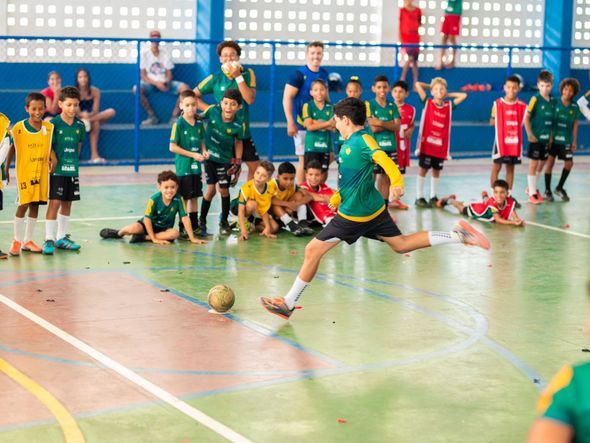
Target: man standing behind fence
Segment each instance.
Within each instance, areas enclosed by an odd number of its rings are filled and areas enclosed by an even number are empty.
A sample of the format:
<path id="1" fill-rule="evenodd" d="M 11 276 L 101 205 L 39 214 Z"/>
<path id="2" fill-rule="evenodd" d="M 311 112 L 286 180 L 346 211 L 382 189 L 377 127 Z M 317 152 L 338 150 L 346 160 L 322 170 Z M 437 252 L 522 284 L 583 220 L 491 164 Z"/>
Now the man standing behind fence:
<path id="1" fill-rule="evenodd" d="M 319 79 L 328 84 L 328 73 L 325 69 L 320 67 L 323 58 L 324 46 L 322 42 L 318 41 L 313 41 L 307 45 L 306 52 L 306 66 L 299 68 L 292 74 L 284 88 L 283 103 L 283 107 L 287 123 L 288 135 L 294 138 L 295 150 L 298 160 L 296 179 L 296 183 L 301 183 L 305 180 L 304 176 L 303 161 L 305 145 L 305 129 L 303 125 L 302 113 L 303 105 L 312 100 L 310 93 L 312 82 Z"/>
<path id="2" fill-rule="evenodd" d="M 148 118 L 141 122 L 142 126 L 149 126 L 158 124 L 159 120 L 155 112 L 147 98 L 151 93 L 159 91 L 170 94 L 178 95 L 189 88 L 185 83 L 173 80 L 172 70 L 174 66 L 171 55 L 166 48 L 160 47 L 159 40 L 152 40 L 149 47 L 142 51 L 140 59 L 140 73 L 141 77 L 140 90 L 140 97 L 142 106 L 148 114 Z M 178 101 L 177 101 L 169 121 L 175 122 L 178 117 L 179 111 Z M 154 30 L 150 32 L 150 38 L 155 39 L 161 39 L 160 31 Z M 135 86 L 133 90 L 135 94 Z"/>

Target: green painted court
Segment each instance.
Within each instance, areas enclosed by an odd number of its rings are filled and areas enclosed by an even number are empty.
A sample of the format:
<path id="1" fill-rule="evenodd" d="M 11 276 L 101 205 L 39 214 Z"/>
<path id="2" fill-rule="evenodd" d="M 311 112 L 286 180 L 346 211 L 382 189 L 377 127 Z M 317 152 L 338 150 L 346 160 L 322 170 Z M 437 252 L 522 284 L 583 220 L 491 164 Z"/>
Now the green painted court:
<path id="1" fill-rule="evenodd" d="M 277 296 L 288 290 L 300 266 L 307 238 L 296 238 L 283 231 L 276 240 L 255 237 L 247 242 L 213 236 L 206 246 L 181 241 L 169 246 L 101 240 L 97 234 L 102 227 L 119 227 L 139 218 L 155 186 L 155 174 L 168 166 L 145 167 L 138 175 L 126 168 L 86 168 L 81 171 L 82 201 L 73 205 L 71 235 L 83 245 L 80 254 L 58 250 L 55 256 L 25 255 L 0 262 L 0 442 L 212 442 L 229 440 L 264 442 L 520 442 L 526 437 L 540 390 L 562 365 L 587 359 L 585 286 L 590 266 L 590 158 L 579 158 L 566 185 L 572 201 L 548 203 L 536 207 L 524 202 L 525 168 L 517 169 L 516 196 L 524 205 L 517 213 L 529 223 L 524 229 L 473 222 L 493 243 L 490 251 L 460 246 L 444 246 L 395 256 L 385 244 L 364 239 L 351 246 L 342 244 L 326 257 L 317 276 L 300 301 L 301 306 L 287 322 L 268 314 L 259 305 L 258 296 Z M 489 181 L 489 160 L 450 161 L 442 176 L 441 194 L 455 193 L 462 200 L 476 200 Z M 408 211 L 391 211 L 403 232 L 450 229 L 460 217 L 456 213 L 434 209 L 416 210 L 412 204 Z M 221 282 L 233 287 L 238 300 L 229 316 L 209 314 L 206 299 L 209 288 Z M 7 250 L 12 237 L 15 189 L 7 188 L 0 220 L 0 248 Z M 413 202 L 415 175 L 407 176 L 405 203 Z M 215 199 L 208 224 L 214 229 L 220 201 Z M 45 226 L 39 222 L 34 237 L 41 244 Z"/>

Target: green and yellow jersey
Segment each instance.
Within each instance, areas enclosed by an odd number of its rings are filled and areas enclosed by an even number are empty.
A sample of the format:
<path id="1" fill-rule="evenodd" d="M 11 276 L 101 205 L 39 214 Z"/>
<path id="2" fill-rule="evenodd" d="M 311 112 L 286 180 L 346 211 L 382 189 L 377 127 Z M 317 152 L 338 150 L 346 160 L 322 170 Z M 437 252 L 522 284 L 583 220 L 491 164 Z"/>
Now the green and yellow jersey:
<path id="1" fill-rule="evenodd" d="M 574 443 L 590 443 L 590 362 L 574 366 L 564 366 L 555 376 L 540 397 L 537 405 L 537 409 L 541 417 L 557 421 L 570 426 L 574 429 Z"/>
<path id="2" fill-rule="evenodd" d="M 282 201 L 289 201 L 299 189 L 300 189 L 298 185 L 294 182 L 292 187 L 281 190 L 277 179 L 274 178 L 270 181 L 273 182 L 276 190 L 275 197 Z"/>
<path id="3" fill-rule="evenodd" d="M 332 149 L 332 140 L 331 131 L 323 129 L 325 130 L 311 131 L 307 129 L 305 137 L 305 152 L 329 153 Z M 333 106 L 325 101 L 321 110 L 313 100 L 303 105 L 302 116 L 304 121 L 308 119 L 323 121 L 329 121 L 333 116 Z"/>
<path id="4" fill-rule="evenodd" d="M 374 98 L 366 102 L 367 117 L 374 117 L 385 122 L 392 121 L 396 119 L 401 119 L 401 116 L 397 107 L 394 102 L 386 102 L 385 106 L 381 106 Z M 389 152 L 396 151 L 397 145 L 395 132 L 384 130 L 373 135 L 378 144 L 384 151 Z"/>
<path id="5" fill-rule="evenodd" d="M 256 201 L 257 205 L 257 214 L 261 216 L 267 213 L 271 206 L 272 197 L 276 194 L 276 186 L 275 181 L 271 180 L 265 184 L 262 192 L 257 189 L 252 179 L 250 180 L 241 187 L 238 199 L 238 204 L 245 205 L 250 200 Z"/>
<path id="6" fill-rule="evenodd" d="M 181 218 L 187 215 L 186 204 L 183 198 L 178 194 L 176 194 L 167 206 L 164 202 L 160 191 L 150 197 L 144 214 L 144 218 L 149 218 L 155 228 L 164 229 L 169 229 L 174 227 L 177 213 Z"/>
<path id="7" fill-rule="evenodd" d="M 579 107 L 576 103 L 570 103 L 570 105 L 566 107 L 561 100 L 556 100 L 554 109 L 553 132 L 553 143 L 560 145 L 570 145 L 573 141 L 573 127 L 575 122 L 580 119 L 581 113 Z"/>
<path id="8" fill-rule="evenodd" d="M 538 93 L 531 98 L 527 109 L 530 115 L 531 128 L 534 136 L 542 143 L 549 143 L 550 138 L 553 127 L 553 118 L 555 103 L 555 99 L 551 98 L 548 100 L 545 99 Z"/>
<path id="9" fill-rule="evenodd" d="M 201 142 L 204 137 L 204 129 L 202 121 L 198 119 L 194 125 L 189 124 L 181 115 L 173 125 L 170 138 L 170 142 L 175 144 L 187 151 L 201 153 Z M 175 154 L 175 158 L 176 176 L 201 175 L 201 163 L 198 161 L 183 155 Z"/>
<path id="10" fill-rule="evenodd" d="M 340 204 L 337 212 L 343 217 L 352 221 L 365 222 L 377 217 L 385 208 L 383 197 L 376 188 L 374 183 L 373 172 L 374 163 L 378 161 L 378 157 L 387 157 L 375 140 L 365 128 L 352 134 L 343 144 L 339 156 L 339 171 L 340 177 L 339 188 Z M 391 186 L 403 186 L 403 178 L 397 167 L 388 157 L 385 166 L 386 174 L 389 170 L 393 176 L 391 180 Z"/>
<path id="11" fill-rule="evenodd" d="M 52 175 L 74 177 L 79 175 L 79 153 L 80 147 L 86 137 L 85 124 L 79 119 L 75 117 L 71 126 L 62 120 L 61 114 L 50 120 L 54 127 L 52 146 L 57 158 L 57 165 Z"/>
<path id="12" fill-rule="evenodd" d="M 231 122 L 224 122 L 220 105 L 212 105 L 200 116 L 207 121 L 206 126 L 204 142 L 207 149 L 210 155 L 210 160 L 219 163 L 229 163 L 233 157 L 234 153 L 234 145 L 236 139 L 242 140 L 246 139 L 246 125 L 236 114 L 234 118 Z"/>
<path id="13" fill-rule="evenodd" d="M 200 82 L 197 87 L 199 91 L 202 95 L 212 94 L 216 103 L 220 103 L 226 90 L 231 89 L 239 89 L 238 85 L 235 79 L 230 79 L 221 70 L 218 73 L 210 75 Z M 238 112 L 238 116 L 242 119 L 246 126 L 246 138 L 251 137 L 250 130 L 250 126 L 249 105 L 243 101 L 241 110 Z M 242 76 L 246 85 L 252 89 L 256 89 L 256 76 L 251 68 L 243 69 Z"/>

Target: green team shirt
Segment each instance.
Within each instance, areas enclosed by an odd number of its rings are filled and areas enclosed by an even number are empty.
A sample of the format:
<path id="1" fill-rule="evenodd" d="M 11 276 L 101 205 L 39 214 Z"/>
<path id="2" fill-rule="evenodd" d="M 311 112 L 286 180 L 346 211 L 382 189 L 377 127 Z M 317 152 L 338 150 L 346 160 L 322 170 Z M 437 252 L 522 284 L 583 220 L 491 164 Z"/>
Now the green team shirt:
<path id="1" fill-rule="evenodd" d="M 565 107 L 560 99 L 555 101 L 553 127 L 553 140 L 555 144 L 562 145 L 570 145 L 573 141 L 573 127 L 575 122 L 580 118 L 581 113 L 577 104 L 572 102 L 569 106 Z"/>
<path id="2" fill-rule="evenodd" d="M 200 82 L 197 87 L 202 95 L 212 94 L 216 103 L 220 103 L 226 90 L 231 89 L 239 89 L 235 79 L 229 79 L 221 70 L 216 74 L 212 74 Z M 246 125 L 246 136 L 247 138 L 251 137 L 250 130 L 250 126 L 249 105 L 243 100 L 241 110 L 238 111 L 238 115 Z M 242 76 L 246 85 L 252 89 L 256 89 L 256 78 L 252 69 L 248 68 L 242 72 Z"/>
<path id="3" fill-rule="evenodd" d="M 196 120 L 195 125 L 191 125 L 181 116 L 173 125 L 170 138 L 170 142 L 176 144 L 180 147 L 188 151 L 201 153 L 201 142 L 204 137 L 204 128 L 201 120 Z M 201 175 L 201 166 L 200 162 L 189 157 L 182 155 L 176 154 L 175 157 L 176 176 Z"/>
<path id="4" fill-rule="evenodd" d="M 207 149 L 210 155 L 210 160 L 219 163 L 229 163 L 234 155 L 234 146 L 236 138 L 242 140 L 246 138 L 246 124 L 236 115 L 233 121 L 229 122 L 223 122 L 220 104 L 209 107 L 202 115 L 202 118 L 207 120 L 204 142 Z"/>
<path id="5" fill-rule="evenodd" d="M 462 15 L 462 4 L 463 0 L 448 0 L 446 9 L 445 10 L 445 14 L 452 15 Z"/>
<path id="6" fill-rule="evenodd" d="M 549 142 L 553 126 L 553 116 L 555 104 L 555 99 L 551 98 L 549 100 L 545 100 L 541 95 L 537 93 L 531 99 L 528 106 L 528 111 L 530 115 L 531 128 L 534 135 L 541 143 L 547 143 Z"/>
<path id="7" fill-rule="evenodd" d="M 329 153 L 332 149 L 332 140 L 331 131 L 325 130 L 311 131 L 307 130 L 305 137 L 305 152 Z M 325 101 L 323 108 L 320 110 L 313 100 L 303 105 L 302 116 L 304 120 L 309 119 L 321 121 L 329 121 L 333 116 L 333 106 Z"/>
<path id="8" fill-rule="evenodd" d="M 365 102 L 367 110 L 367 117 L 374 117 L 382 121 L 391 121 L 402 118 L 396 105 L 392 102 L 387 101 L 385 106 L 381 106 L 375 99 Z M 397 145 L 395 132 L 387 131 L 382 131 L 373 135 L 381 149 L 387 152 L 391 152 L 396 151 Z"/>
<path id="9" fill-rule="evenodd" d="M 167 206 L 164 202 L 160 191 L 150 197 L 144 214 L 144 218 L 149 218 L 152 222 L 154 228 L 167 229 L 174 227 L 177 213 L 181 218 L 187 215 L 185 200 L 178 194 L 176 194 Z"/>
<path id="10" fill-rule="evenodd" d="M 52 175 L 74 177 L 79 175 L 79 145 L 84 141 L 86 133 L 84 123 L 76 117 L 70 126 L 62 120 L 61 115 L 59 115 L 50 120 L 54 127 L 52 146 L 58 161 L 55 169 Z"/>
<path id="11" fill-rule="evenodd" d="M 563 367 L 556 375 L 539 399 L 538 408 L 543 418 L 552 419 L 570 426 L 574 429 L 573 443 L 590 443 L 590 362 L 580 365 Z"/>
<path id="12" fill-rule="evenodd" d="M 339 190 L 341 201 L 338 211 L 347 218 L 359 218 L 354 221 L 367 221 L 373 218 L 384 208 L 384 200 L 374 185 L 373 170 L 374 166 L 373 155 L 380 148 L 375 140 L 365 128 L 354 133 L 343 144 L 339 154 Z"/>

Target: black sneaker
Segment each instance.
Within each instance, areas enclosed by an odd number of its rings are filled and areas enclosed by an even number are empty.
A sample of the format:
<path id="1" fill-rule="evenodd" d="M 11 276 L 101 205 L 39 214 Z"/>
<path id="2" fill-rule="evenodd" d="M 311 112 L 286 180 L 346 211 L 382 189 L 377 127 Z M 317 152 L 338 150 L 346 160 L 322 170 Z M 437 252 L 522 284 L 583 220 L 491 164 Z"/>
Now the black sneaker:
<path id="1" fill-rule="evenodd" d="M 99 235 L 104 239 L 119 239 L 122 237 L 118 235 L 118 230 L 109 228 L 105 228 L 100 231 Z"/>
<path id="2" fill-rule="evenodd" d="M 552 190 L 547 189 L 544 194 L 544 200 L 551 202 L 555 201 L 554 200 L 553 193 L 550 191 Z"/>
<path id="3" fill-rule="evenodd" d="M 298 224 L 298 228 L 300 229 L 303 234 L 301 235 L 312 235 L 314 234 L 314 230 L 313 230 L 308 222 L 304 220 L 305 221 L 300 221 Z"/>
<path id="4" fill-rule="evenodd" d="M 129 243 L 137 243 L 149 241 L 147 239 L 147 236 L 144 234 L 133 234 L 130 239 Z"/>
<path id="5" fill-rule="evenodd" d="M 8 254 L 1 251 L 0 252 L 0 260 L 5 259 L 9 258 L 8 257 Z"/>
<path id="6" fill-rule="evenodd" d="M 179 238 L 182 240 L 189 240 L 189 236 L 186 230 L 184 229 L 182 229 L 178 232 L 180 232 Z"/>
<path id="7" fill-rule="evenodd" d="M 556 194 L 564 201 L 570 201 L 570 199 L 568 195 L 564 189 L 556 188 L 555 190 L 555 194 Z"/>
<path id="8" fill-rule="evenodd" d="M 219 222 L 219 234 L 222 235 L 230 235 L 232 231 L 231 227 L 228 221 L 226 220 Z"/>
<path id="9" fill-rule="evenodd" d="M 522 207 L 522 206 L 517 200 L 517 199 L 512 196 L 510 197 L 514 200 L 515 204 L 515 208 L 518 209 Z"/>
<path id="10" fill-rule="evenodd" d="M 206 223 L 204 221 L 200 221 L 199 225 L 197 229 L 199 232 L 199 236 L 202 237 L 207 237 L 208 235 Z"/>
<path id="11" fill-rule="evenodd" d="M 436 207 L 438 202 L 438 197 L 434 196 L 429 201 L 429 206 L 432 207 Z"/>
<path id="12" fill-rule="evenodd" d="M 420 198 L 415 201 L 415 206 L 419 208 L 429 208 L 431 207 L 429 203 L 427 202 L 425 198 Z"/>

